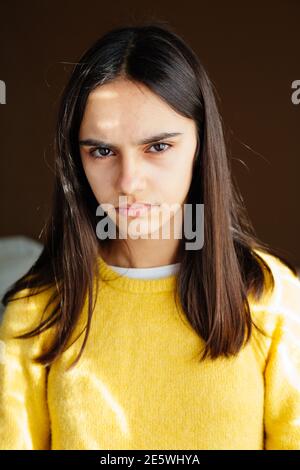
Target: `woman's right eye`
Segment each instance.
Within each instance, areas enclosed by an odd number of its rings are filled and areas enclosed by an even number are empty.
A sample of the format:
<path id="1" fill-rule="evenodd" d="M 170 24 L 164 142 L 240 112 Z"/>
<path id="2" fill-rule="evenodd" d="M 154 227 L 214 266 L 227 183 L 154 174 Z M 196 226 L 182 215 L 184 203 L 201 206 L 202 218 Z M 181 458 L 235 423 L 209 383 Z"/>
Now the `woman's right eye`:
<path id="1" fill-rule="evenodd" d="M 110 150 L 109 148 L 105 147 L 97 147 L 90 150 L 89 153 L 93 158 L 98 159 L 104 159 L 109 157 L 109 155 L 97 155 L 94 153 L 103 150 Z"/>

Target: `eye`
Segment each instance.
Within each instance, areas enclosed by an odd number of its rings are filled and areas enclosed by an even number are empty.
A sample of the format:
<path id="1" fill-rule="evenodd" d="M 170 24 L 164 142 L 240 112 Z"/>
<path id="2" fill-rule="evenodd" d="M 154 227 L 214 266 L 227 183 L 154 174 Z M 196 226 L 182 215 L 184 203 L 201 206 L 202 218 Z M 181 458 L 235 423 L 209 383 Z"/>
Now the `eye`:
<path id="1" fill-rule="evenodd" d="M 163 145 L 169 147 L 166 149 L 158 152 L 153 152 L 156 153 L 160 153 L 165 152 L 169 148 L 172 147 L 171 145 L 163 142 L 158 143 L 154 144 L 149 148 L 158 146 Z"/>
<path id="2" fill-rule="evenodd" d="M 111 150 L 107 147 L 95 147 L 97 148 L 92 148 L 89 152 L 90 155 L 94 158 L 98 159 L 102 159 L 109 158 L 109 155 L 97 155 L 94 153 L 103 150 Z"/>

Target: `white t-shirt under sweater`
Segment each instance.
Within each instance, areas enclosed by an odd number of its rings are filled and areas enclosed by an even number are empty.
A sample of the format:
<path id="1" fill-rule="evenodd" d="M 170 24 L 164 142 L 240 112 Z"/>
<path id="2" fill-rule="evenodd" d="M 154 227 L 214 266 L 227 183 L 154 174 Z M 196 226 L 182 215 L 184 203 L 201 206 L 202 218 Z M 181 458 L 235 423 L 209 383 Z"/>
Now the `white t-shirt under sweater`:
<path id="1" fill-rule="evenodd" d="M 117 266 L 109 265 L 108 266 L 115 271 L 119 273 L 131 278 L 148 279 L 158 279 L 170 276 L 177 273 L 179 269 L 180 263 L 174 263 L 176 264 L 165 265 L 157 267 L 149 268 L 126 268 Z"/>

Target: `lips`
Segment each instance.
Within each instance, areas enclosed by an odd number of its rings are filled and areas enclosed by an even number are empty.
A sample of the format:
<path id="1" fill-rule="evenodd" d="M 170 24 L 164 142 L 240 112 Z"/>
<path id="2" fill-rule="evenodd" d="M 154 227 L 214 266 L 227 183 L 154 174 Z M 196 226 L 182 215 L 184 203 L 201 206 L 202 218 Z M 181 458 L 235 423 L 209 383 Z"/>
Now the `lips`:
<path id="1" fill-rule="evenodd" d="M 125 215 L 134 217 L 138 217 L 146 214 L 154 205 L 151 204 L 135 203 L 131 205 L 119 206 L 117 209 L 119 213 Z"/>
<path id="2" fill-rule="evenodd" d="M 153 205 L 151 204 L 145 203 L 147 204 L 139 203 L 135 203 L 131 205 L 129 205 L 119 206 L 118 209 L 136 210 L 142 209 L 146 207 L 150 207 Z"/>

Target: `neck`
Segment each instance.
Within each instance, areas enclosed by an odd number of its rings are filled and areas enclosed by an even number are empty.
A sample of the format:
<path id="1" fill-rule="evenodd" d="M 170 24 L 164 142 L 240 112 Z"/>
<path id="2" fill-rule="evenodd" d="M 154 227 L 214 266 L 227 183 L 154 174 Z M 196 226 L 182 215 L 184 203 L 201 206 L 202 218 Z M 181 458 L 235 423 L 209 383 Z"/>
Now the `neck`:
<path id="1" fill-rule="evenodd" d="M 147 268 L 163 266 L 178 263 L 181 259 L 181 249 L 180 240 L 175 239 L 140 239 L 134 240 L 130 239 L 124 240 L 117 239 L 115 240 L 111 240 L 105 246 L 99 247 L 99 251 L 102 257 L 107 264 L 126 268 Z"/>

